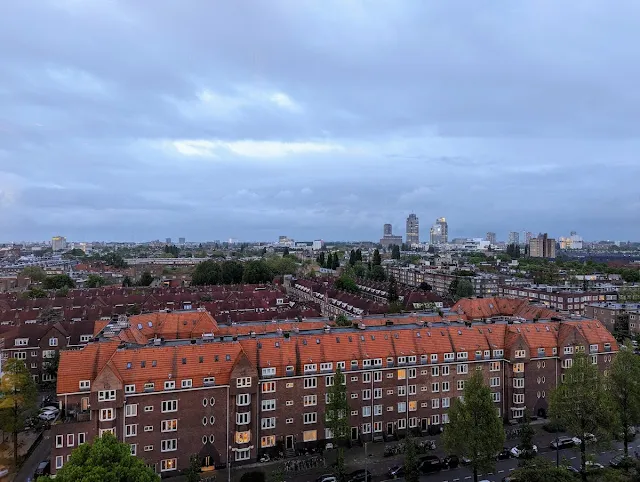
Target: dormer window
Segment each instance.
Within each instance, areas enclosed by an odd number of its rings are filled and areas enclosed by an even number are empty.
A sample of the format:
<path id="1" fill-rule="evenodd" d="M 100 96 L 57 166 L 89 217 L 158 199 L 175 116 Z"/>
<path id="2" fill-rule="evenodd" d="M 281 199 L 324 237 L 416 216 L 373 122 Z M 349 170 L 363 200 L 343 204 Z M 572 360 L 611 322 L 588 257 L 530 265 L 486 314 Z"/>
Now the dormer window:
<path id="1" fill-rule="evenodd" d="M 564 353 L 565 355 L 569 355 L 573 354 L 574 350 L 573 346 L 565 346 L 564 349 Z"/>
<path id="2" fill-rule="evenodd" d="M 58 339 L 54 337 L 53 337 L 49 339 L 49 345 L 50 347 L 54 347 L 58 346 Z"/>
<path id="3" fill-rule="evenodd" d="M 116 390 L 102 390 L 98 392 L 98 401 L 102 402 L 105 401 L 112 401 L 116 399 Z"/>
<path id="4" fill-rule="evenodd" d="M 468 353 L 466 352 L 458 352 L 457 355 L 457 359 L 460 360 L 466 360 L 468 357 Z"/>
<path id="5" fill-rule="evenodd" d="M 454 353 L 445 353 L 444 356 L 444 361 L 453 361 L 454 359 Z"/>
<path id="6" fill-rule="evenodd" d="M 90 380 L 81 380 L 79 383 L 79 389 L 82 391 L 91 389 L 90 388 Z"/>
<path id="7" fill-rule="evenodd" d="M 164 390 L 170 390 L 175 389 L 175 381 L 171 380 L 173 381 L 165 381 L 164 384 Z"/>
<path id="8" fill-rule="evenodd" d="M 28 344 L 28 338 L 16 338 L 14 343 L 16 347 L 17 346 L 27 346 Z"/>
<path id="9" fill-rule="evenodd" d="M 526 351 L 524 350 L 515 350 L 514 356 L 516 357 L 514 358 L 525 358 L 526 354 Z"/>

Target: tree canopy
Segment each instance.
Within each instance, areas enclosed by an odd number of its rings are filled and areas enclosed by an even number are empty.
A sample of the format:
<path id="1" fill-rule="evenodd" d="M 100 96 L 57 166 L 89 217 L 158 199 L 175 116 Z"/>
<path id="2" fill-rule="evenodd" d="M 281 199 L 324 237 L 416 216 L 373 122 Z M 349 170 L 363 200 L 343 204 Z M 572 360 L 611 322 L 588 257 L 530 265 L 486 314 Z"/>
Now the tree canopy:
<path id="1" fill-rule="evenodd" d="M 144 271 L 138 281 L 138 286 L 149 286 L 153 283 L 154 279 L 154 278 L 149 271 Z"/>
<path id="2" fill-rule="evenodd" d="M 625 456 L 628 456 L 628 447 L 629 437 L 624 434 L 629 434 L 633 428 L 640 423 L 640 358 L 634 354 L 632 345 L 628 342 L 617 353 L 611 367 L 608 383 L 612 402 L 616 415 L 616 424 L 618 428 L 617 432 L 622 435 L 624 451 Z"/>
<path id="3" fill-rule="evenodd" d="M 349 418 L 350 413 L 346 385 L 346 380 L 344 375 L 338 367 L 333 377 L 332 384 L 328 389 L 328 402 L 326 405 L 326 426 L 330 431 L 338 450 L 337 456 L 336 469 L 340 481 L 344 481 L 346 472 L 344 461 L 344 449 L 342 445 L 347 439 L 349 432 Z"/>
<path id="4" fill-rule="evenodd" d="M 381 265 L 381 258 L 380 253 L 378 249 L 375 249 L 373 255 L 372 259 L 372 263 L 374 266 Z"/>
<path id="5" fill-rule="evenodd" d="M 43 289 L 54 289 L 71 288 L 75 288 L 75 282 L 71 279 L 69 275 L 63 274 L 59 274 L 46 277 L 43 282 Z"/>
<path id="6" fill-rule="evenodd" d="M 94 274 L 89 274 L 87 278 L 87 280 L 85 284 L 85 287 L 90 288 L 97 288 L 105 285 L 106 284 L 106 280 L 102 277 L 98 275 Z"/>
<path id="7" fill-rule="evenodd" d="M 42 282 L 46 277 L 46 273 L 42 267 L 36 266 L 27 266 L 20 272 L 20 276 L 26 277 L 30 278 L 32 282 Z"/>
<path id="8" fill-rule="evenodd" d="M 93 482 L 97 481 L 110 482 L 160 482 L 160 477 L 154 473 L 153 469 L 147 467 L 142 459 L 132 456 L 129 444 L 119 442 L 112 434 L 107 433 L 97 438 L 91 443 L 85 443 L 73 450 L 70 458 L 61 469 L 57 471 L 55 479 L 48 477 L 38 477 L 38 482 Z"/>
<path id="9" fill-rule="evenodd" d="M 490 388 L 484 383 L 481 372 L 475 371 L 465 383 L 463 399 L 454 398 L 449 412 L 449 422 L 443 434 L 445 446 L 448 451 L 462 458 L 469 458 L 475 481 L 478 482 L 478 472 L 492 472 L 495 466 L 495 456 L 503 447 L 505 436 L 503 425 L 491 396 Z"/>

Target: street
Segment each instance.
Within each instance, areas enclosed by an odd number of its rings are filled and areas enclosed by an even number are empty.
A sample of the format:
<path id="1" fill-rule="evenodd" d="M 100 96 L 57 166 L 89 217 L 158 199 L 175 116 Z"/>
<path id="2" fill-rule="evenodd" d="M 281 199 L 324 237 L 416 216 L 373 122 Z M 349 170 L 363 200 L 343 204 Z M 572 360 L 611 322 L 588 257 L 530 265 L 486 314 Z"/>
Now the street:
<path id="1" fill-rule="evenodd" d="M 27 460 L 26 460 L 13 480 L 16 482 L 27 482 L 30 477 L 33 481 L 33 475 L 39 463 L 49 458 L 52 444 L 50 432 L 51 431 L 47 430 L 43 433 L 42 439 Z"/>

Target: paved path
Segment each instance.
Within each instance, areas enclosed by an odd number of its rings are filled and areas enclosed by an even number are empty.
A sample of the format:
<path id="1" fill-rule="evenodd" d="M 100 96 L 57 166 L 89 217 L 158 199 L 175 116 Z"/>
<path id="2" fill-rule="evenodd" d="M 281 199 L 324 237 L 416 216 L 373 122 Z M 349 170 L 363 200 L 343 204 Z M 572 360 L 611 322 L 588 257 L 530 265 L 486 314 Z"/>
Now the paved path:
<path id="1" fill-rule="evenodd" d="M 29 458 L 25 461 L 20 470 L 13 480 L 16 482 L 27 482 L 30 477 L 33 481 L 33 475 L 40 462 L 49 459 L 51 451 L 52 444 L 50 431 L 48 430 L 43 433 L 43 437 L 37 447 L 33 451 Z"/>

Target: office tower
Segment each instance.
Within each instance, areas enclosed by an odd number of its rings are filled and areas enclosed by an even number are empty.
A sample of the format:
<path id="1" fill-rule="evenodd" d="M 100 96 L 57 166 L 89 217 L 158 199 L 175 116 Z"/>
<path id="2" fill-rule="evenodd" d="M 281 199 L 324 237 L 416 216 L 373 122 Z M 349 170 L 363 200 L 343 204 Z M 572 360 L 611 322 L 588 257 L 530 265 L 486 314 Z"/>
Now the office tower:
<path id="1" fill-rule="evenodd" d="M 172 243 L 172 239 L 168 237 L 167 239 L 166 237 L 166 243 L 167 245 L 171 245 Z"/>
<path id="2" fill-rule="evenodd" d="M 491 245 L 495 245 L 497 244 L 496 233 L 494 232 L 487 232 L 486 237 L 486 241 L 488 241 Z"/>
<path id="3" fill-rule="evenodd" d="M 392 224 L 385 224 L 384 227 L 383 236 L 380 240 L 381 245 L 386 248 L 393 245 L 398 245 L 398 246 L 402 245 L 402 236 L 392 235 Z"/>
<path id="4" fill-rule="evenodd" d="M 180 237 L 179 239 L 179 243 L 180 245 L 184 245 L 186 241 L 186 240 L 184 237 Z"/>
<path id="5" fill-rule="evenodd" d="M 419 244 L 419 220 L 417 216 L 412 212 L 408 217 L 406 221 L 406 243 L 410 246 L 414 244 Z"/>
<path id="6" fill-rule="evenodd" d="M 530 241 L 533 236 L 532 232 L 526 231 L 524 233 L 525 244 L 528 246 Z"/>
<path id="7" fill-rule="evenodd" d="M 536 237 L 530 239 L 529 246 L 529 256 L 537 258 L 556 258 L 556 252 L 555 239 L 548 237 L 547 233 L 543 233 L 545 234 L 540 234 Z"/>
<path id="8" fill-rule="evenodd" d="M 430 244 L 446 244 L 448 241 L 448 225 L 445 217 L 440 217 L 442 218 L 437 218 L 435 224 L 431 227 L 430 232 Z"/>
<path id="9" fill-rule="evenodd" d="M 392 235 L 392 225 L 390 224 L 384 224 L 383 233 L 384 236 L 388 236 Z"/>
<path id="10" fill-rule="evenodd" d="M 519 232 L 510 232 L 508 236 L 508 244 L 512 244 L 519 245 Z"/>
<path id="11" fill-rule="evenodd" d="M 67 242 L 65 237 L 61 236 L 56 236 L 52 237 L 52 249 L 54 252 L 59 251 L 65 250 L 67 247 Z"/>

